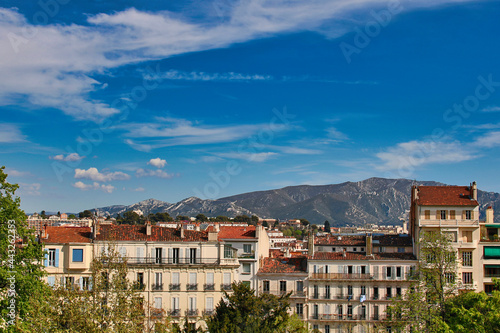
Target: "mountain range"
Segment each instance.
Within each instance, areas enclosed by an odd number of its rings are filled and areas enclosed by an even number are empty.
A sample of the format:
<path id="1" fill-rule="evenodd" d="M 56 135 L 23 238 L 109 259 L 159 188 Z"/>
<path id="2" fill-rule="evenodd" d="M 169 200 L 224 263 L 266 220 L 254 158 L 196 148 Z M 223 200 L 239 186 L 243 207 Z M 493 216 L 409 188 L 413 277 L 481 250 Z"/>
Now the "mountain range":
<path id="1" fill-rule="evenodd" d="M 101 214 L 115 216 L 131 210 L 140 211 L 145 215 L 160 212 L 167 212 L 173 217 L 180 215 L 195 216 L 200 213 L 210 217 L 221 215 L 232 217 L 244 214 L 249 215 L 256 215 L 262 218 L 275 218 L 280 220 L 305 218 L 312 223 L 321 224 L 327 219 L 332 226 L 375 224 L 384 225 L 401 225 L 407 217 L 410 206 L 410 192 L 412 184 L 423 185 L 447 185 L 433 181 L 420 181 L 400 179 L 370 178 L 362 181 L 327 185 L 307 185 L 291 186 L 278 189 L 245 193 L 213 200 L 190 197 L 175 203 L 170 203 L 154 199 L 148 199 L 128 206 L 124 205 L 117 205 L 93 209 Z M 478 190 L 481 218 L 484 218 L 485 207 L 492 206 L 495 210 L 495 219 L 500 215 L 500 193 L 488 192 Z"/>

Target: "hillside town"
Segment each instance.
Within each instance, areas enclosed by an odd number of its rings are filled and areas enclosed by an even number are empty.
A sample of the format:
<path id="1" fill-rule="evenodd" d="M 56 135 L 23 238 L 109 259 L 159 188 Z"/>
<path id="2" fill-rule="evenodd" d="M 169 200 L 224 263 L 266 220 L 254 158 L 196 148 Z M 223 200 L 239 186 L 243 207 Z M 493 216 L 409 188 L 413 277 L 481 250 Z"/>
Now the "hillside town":
<path id="1" fill-rule="evenodd" d="M 261 219 L 256 224 L 236 222 L 200 222 L 195 220 L 152 222 L 148 221 L 143 225 L 118 224 L 114 218 L 95 217 L 80 219 L 68 219 L 66 214 L 42 219 L 37 215 L 30 216 L 27 221 L 45 250 L 46 282 L 51 286 L 68 286 L 81 290 L 92 288 L 91 261 L 104 255 L 113 247 L 126 260 L 128 279 L 137 284 L 141 296 L 152 307 L 146 309 L 147 328 L 168 316 L 177 327 L 188 326 L 190 330 L 206 329 L 205 318 L 212 315 L 225 292 L 231 293 L 232 283 L 242 283 L 250 287 L 256 295 L 269 294 L 278 296 L 289 294 L 290 312 L 305 322 L 310 331 L 327 333 L 340 332 L 365 333 L 381 327 L 388 333 L 393 330 L 386 320 L 391 300 L 406 294 L 415 280 L 421 252 L 419 241 L 423 233 L 437 231 L 447 235 L 456 254 L 458 265 L 456 278 L 459 292 L 470 291 L 491 293 L 494 288 L 494 277 L 500 277 L 500 245 L 498 234 L 500 223 L 494 221 L 493 208 L 487 207 L 484 221 L 480 220 L 477 184 L 473 182 L 468 186 L 412 186 L 408 219 L 403 226 L 329 227 L 300 224 L 300 218 L 281 222 Z M 293 226 L 303 231 L 300 237 L 285 236 L 282 229 Z"/>

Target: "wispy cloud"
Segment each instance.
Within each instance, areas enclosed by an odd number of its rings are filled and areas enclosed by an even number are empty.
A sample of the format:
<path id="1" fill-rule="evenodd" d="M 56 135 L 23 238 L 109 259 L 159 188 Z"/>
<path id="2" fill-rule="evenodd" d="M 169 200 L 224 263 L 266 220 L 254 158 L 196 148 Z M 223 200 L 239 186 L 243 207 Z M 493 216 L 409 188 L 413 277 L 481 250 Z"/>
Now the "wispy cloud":
<path id="1" fill-rule="evenodd" d="M 134 189 L 131 191 L 138 192 L 143 192 L 146 190 L 142 187 L 139 187 Z"/>
<path id="2" fill-rule="evenodd" d="M 230 72 L 226 73 L 217 73 L 195 72 L 186 72 L 175 70 L 170 70 L 160 75 L 161 79 L 173 80 L 198 81 L 239 81 L 243 82 L 248 81 L 266 81 L 274 79 L 271 75 L 251 74 L 246 74 Z"/>
<path id="3" fill-rule="evenodd" d="M 328 137 L 334 139 L 334 140 L 343 141 L 348 139 L 348 136 L 340 131 L 335 127 L 332 126 L 332 127 L 327 128 L 326 130 Z"/>
<path id="4" fill-rule="evenodd" d="M 17 177 L 24 177 L 33 176 L 30 172 L 15 170 L 17 169 L 6 168 L 4 172 L 10 176 Z"/>
<path id="5" fill-rule="evenodd" d="M 74 183 L 73 186 L 83 191 L 92 190 L 101 190 L 108 193 L 112 193 L 115 188 L 114 186 L 110 185 L 100 184 L 96 182 L 92 184 L 86 184 L 80 181 Z"/>
<path id="6" fill-rule="evenodd" d="M 75 169 L 74 178 L 79 179 L 87 179 L 92 180 L 98 182 L 107 182 L 117 180 L 126 180 L 131 179 L 129 175 L 119 171 L 115 172 L 107 172 L 103 173 L 99 172 L 97 168 L 92 167 L 87 170 L 81 169 Z"/>
<path id="7" fill-rule="evenodd" d="M 175 176 L 175 174 L 170 174 L 164 171 L 159 169 L 155 170 L 145 169 L 140 168 L 136 170 L 136 177 L 155 177 L 167 179 L 171 178 Z"/>
<path id="8" fill-rule="evenodd" d="M 372 19 L 369 14 L 370 10 L 387 6 L 386 1 L 376 0 L 353 1 L 349 0 L 332 1 L 328 0 L 294 1 L 280 0 L 271 2 L 252 0 L 236 2 L 227 13 L 228 18 L 217 22 L 210 20 L 203 22 L 186 17 L 182 14 L 165 11 L 155 13 L 143 12 L 133 8 L 110 14 L 100 14 L 89 16 L 86 25 L 73 24 L 67 25 L 58 24 L 34 25 L 15 9 L 0 8 L 0 35 L 7 37 L 0 39 L 0 71 L 6 80 L 0 80 L 0 105 L 12 104 L 26 101 L 36 108 L 56 108 L 77 119 L 99 120 L 120 112 L 116 108 L 91 96 L 93 92 L 107 87 L 94 76 L 124 65 L 165 58 L 186 53 L 220 48 L 281 33 L 304 31 L 316 31 L 325 34 L 325 26 L 335 26 L 326 33 L 331 37 L 339 37 L 365 21 Z M 405 10 L 443 5 L 457 0 L 426 0 L 401 3 Z M 26 38 L 26 31 L 36 31 L 36 38 Z M 223 79 L 233 80 L 238 78 L 227 74 Z M 188 74 L 187 79 L 200 76 Z M 173 78 L 183 73 L 171 73 Z M 356 15 L 357 21 L 349 18 Z M 249 79 L 258 78 L 250 74 Z"/>
<path id="9" fill-rule="evenodd" d="M 13 124 L 0 124 L 0 143 L 12 143 L 27 142 L 26 137 L 27 136 L 23 135 L 19 127 Z"/>
<path id="10" fill-rule="evenodd" d="M 41 195 L 40 191 L 41 187 L 41 184 L 39 183 L 29 183 L 31 184 L 24 183 L 20 183 L 20 189 L 23 194 L 33 196 L 39 196 Z"/>
<path id="11" fill-rule="evenodd" d="M 60 161 L 73 162 L 82 160 L 86 156 L 81 156 L 77 153 L 71 153 L 65 156 L 64 154 L 62 154 L 53 156 L 49 156 L 49 159 L 57 160 Z"/>
<path id="12" fill-rule="evenodd" d="M 489 106 L 487 107 L 482 109 L 481 111 L 484 112 L 500 112 L 500 106 Z"/>
<path id="13" fill-rule="evenodd" d="M 500 146 L 500 131 L 494 131 L 487 133 L 475 139 L 472 145 L 478 147 L 490 148 Z"/>
<path id="14" fill-rule="evenodd" d="M 257 153 L 237 152 L 231 152 L 227 153 L 216 153 L 215 155 L 220 157 L 232 159 L 237 159 L 244 160 L 250 162 L 263 162 L 269 159 L 278 155 L 278 153 L 274 152 L 261 152 Z"/>

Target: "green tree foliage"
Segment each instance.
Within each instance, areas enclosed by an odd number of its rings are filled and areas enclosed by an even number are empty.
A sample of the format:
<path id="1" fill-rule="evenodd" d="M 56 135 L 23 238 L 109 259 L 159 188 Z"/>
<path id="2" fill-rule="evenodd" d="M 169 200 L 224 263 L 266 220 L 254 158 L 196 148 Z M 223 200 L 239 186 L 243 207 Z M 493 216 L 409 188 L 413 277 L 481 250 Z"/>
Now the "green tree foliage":
<path id="1" fill-rule="evenodd" d="M 301 225 L 306 226 L 307 226 L 311 223 L 306 219 L 300 219 L 300 221 Z"/>
<path id="2" fill-rule="evenodd" d="M 394 299 L 389 306 L 387 324 L 395 328 L 404 329 L 410 328 L 416 332 L 451 332 L 445 320 L 447 300 L 457 294 L 458 284 L 456 280 L 457 270 L 456 252 L 451 245 L 448 235 L 437 231 L 423 233 L 419 243 L 420 249 L 420 265 L 414 276 L 415 280 L 403 297 Z"/>
<path id="3" fill-rule="evenodd" d="M 190 220 L 190 218 L 188 216 L 178 215 L 175 220 L 178 221 L 183 221 Z"/>
<path id="4" fill-rule="evenodd" d="M 220 301 L 215 310 L 215 314 L 206 320 L 209 331 L 213 333 L 264 333 L 284 332 L 288 324 L 290 316 L 287 312 L 289 305 L 289 300 L 290 294 L 283 295 L 279 297 L 271 294 L 263 294 L 259 296 L 255 296 L 254 291 L 248 285 L 241 283 L 232 283 L 232 294 L 225 293 L 225 299 Z"/>
<path id="5" fill-rule="evenodd" d="M 75 214 L 70 214 L 69 216 L 68 214 L 68 219 L 76 219 L 76 218 Z"/>
<path id="6" fill-rule="evenodd" d="M 262 226 L 266 228 L 269 228 L 269 225 L 267 221 L 263 221 Z"/>
<path id="7" fill-rule="evenodd" d="M 169 222 L 173 221 L 173 218 L 166 212 L 156 212 L 158 213 L 148 215 L 147 219 L 152 222 Z"/>
<path id="8" fill-rule="evenodd" d="M 203 222 L 205 222 L 209 220 L 205 215 L 200 213 L 200 215 L 199 213 L 196 217 L 196 221 Z"/>
<path id="9" fill-rule="evenodd" d="M 131 225 L 144 224 L 146 219 L 142 216 L 133 211 L 128 211 L 126 212 L 125 212 L 122 219 L 118 220 L 118 217 L 117 219 L 117 223 L 122 224 L 127 224 Z"/>
<path id="10" fill-rule="evenodd" d="M 330 233 L 331 230 L 329 221 L 326 220 L 324 223 L 324 232 Z"/>
<path id="11" fill-rule="evenodd" d="M 221 222 L 230 221 L 229 217 L 225 216 L 222 216 L 221 215 L 217 216 L 214 220 L 215 221 Z"/>
<path id="12" fill-rule="evenodd" d="M 40 216 L 42 219 L 46 219 L 47 217 L 46 212 L 47 211 L 43 210 L 40 212 Z"/>
<path id="13" fill-rule="evenodd" d="M 251 222 L 251 218 L 249 216 L 245 215 L 237 215 L 236 217 L 235 215 L 234 222 L 244 222 L 249 223 Z"/>
<path id="14" fill-rule="evenodd" d="M 257 225 L 257 224 L 259 221 L 259 217 L 255 215 L 253 215 L 251 216 L 251 220 L 250 224 L 253 225 Z"/>
<path id="15" fill-rule="evenodd" d="M 79 213 L 79 217 L 82 218 L 92 218 L 93 214 L 92 213 L 90 210 L 84 210 L 84 211 Z"/>
<path id="16" fill-rule="evenodd" d="M 50 290 L 41 280 L 44 274 L 42 263 L 44 256 L 42 246 L 38 242 L 32 230 L 28 228 L 25 214 L 20 208 L 20 198 L 14 195 L 18 188 L 18 184 L 11 184 L 7 182 L 7 176 L 4 172 L 4 167 L 0 167 L 0 296 L 0 327 L 4 327 L 5 332 L 31 332 L 29 323 L 37 314 L 40 308 L 44 306 L 45 295 L 50 294 Z M 6 328 L 7 321 L 14 319 L 11 325 Z M 11 318 L 7 313 L 15 313 L 15 318 Z M 38 304 L 29 301 L 34 298 L 38 300 Z M 15 308 L 8 308 L 13 300 Z M 22 247 L 18 245 L 22 239 Z M 9 297 L 14 294 L 15 289 L 15 297 Z M 12 243 L 17 242 L 16 246 Z"/>

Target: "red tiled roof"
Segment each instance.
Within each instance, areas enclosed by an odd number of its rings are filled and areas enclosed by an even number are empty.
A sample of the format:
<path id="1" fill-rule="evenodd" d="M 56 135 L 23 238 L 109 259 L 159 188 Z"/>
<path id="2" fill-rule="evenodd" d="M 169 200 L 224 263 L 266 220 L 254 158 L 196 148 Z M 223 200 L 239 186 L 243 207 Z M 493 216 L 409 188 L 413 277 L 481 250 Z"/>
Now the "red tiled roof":
<path id="1" fill-rule="evenodd" d="M 304 257 L 300 257 L 286 258 L 280 257 L 282 258 L 263 258 L 263 266 L 259 269 L 258 273 L 301 273 L 306 272 L 307 264 L 307 259 Z"/>
<path id="2" fill-rule="evenodd" d="M 317 252 L 309 259 L 316 260 L 416 260 L 415 256 L 410 253 L 376 253 L 371 256 L 367 256 L 364 252 L 358 253 L 346 252 L 344 257 L 342 252 Z"/>
<path id="3" fill-rule="evenodd" d="M 184 238 L 180 238 L 180 229 L 169 228 L 157 226 L 151 226 L 151 236 L 146 235 L 146 225 L 100 225 L 100 232 L 95 239 L 102 241 L 106 240 L 117 241 L 144 241 L 175 242 L 188 242 L 197 241 L 202 242 L 208 240 L 207 231 L 184 230 Z"/>
<path id="4" fill-rule="evenodd" d="M 255 239 L 256 233 L 255 226 L 221 226 L 218 236 L 218 240 L 225 239 Z"/>
<path id="5" fill-rule="evenodd" d="M 48 238 L 42 238 L 41 241 L 45 243 L 91 243 L 91 227 L 76 227 L 54 226 L 47 226 L 46 231 Z"/>
<path id="6" fill-rule="evenodd" d="M 425 206 L 427 205 L 434 206 L 479 206 L 477 200 L 471 200 L 472 194 L 469 186 L 418 186 L 418 195 L 417 204 Z"/>
<path id="7" fill-rule="evenodd" d="M 365 236 L 354 236 L 350 235 L 348 236 L 342 235 L 338 240 L 339 236 L 329 235 L 324 236 L 316 237 L 314 241 L 315 245 L 325 245 L 348 246 L 365 246 Z"/>

